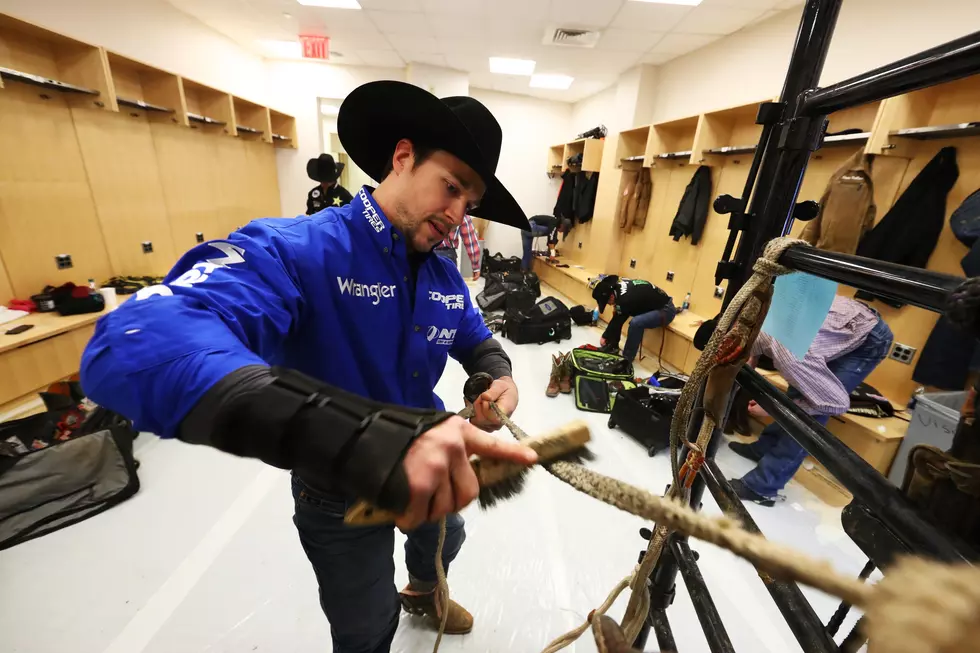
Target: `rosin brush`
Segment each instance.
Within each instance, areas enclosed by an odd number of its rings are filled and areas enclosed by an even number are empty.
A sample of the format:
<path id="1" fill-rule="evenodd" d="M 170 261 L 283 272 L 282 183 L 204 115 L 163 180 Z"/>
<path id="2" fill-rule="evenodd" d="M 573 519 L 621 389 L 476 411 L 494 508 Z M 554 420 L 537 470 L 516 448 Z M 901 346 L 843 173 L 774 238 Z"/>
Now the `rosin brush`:
<path id="1" fill-rule="evenodd" d="M 472 457 L 471 464 L 480 484 L 479 504 L 484 508 L 489 508 L 499 501 L 509 499 L 521 491 L 529 468 L 516 463 L 484 458 Z M 528 439 L 521 442 L 538 453 L 538 464 L 567 459 L 570 454 L 582 450 L 591 438 L 589 428 L 583 421 L 577 420 L 546 434 Z M 365 501 L 359 501 L 345 513 L 345 523 L 359 526 L 380 525 L 394 522 L 398 516 L 392 512 L 378 508 Z"/>
<path id="2" fill-rule="evenodd" d="M 473 418 L 474 412 L 473 405 L 482 393 L 488 391 L 494 379 L 488 374 L 481 371 L 470 376 L 464 385 L 463 391 L 466 407 L 458 414 L 465 419 Z M 581 464 L 595 460 L 595 455 L 586 445 L 574 450 L 571 450 L 564 455 L 543 462 L 567 462 L 575 464 Z M 517 440 L 527 443 L 529 437 L 492 401 L 490 405 L 491 409 L 514 436 Z"/>

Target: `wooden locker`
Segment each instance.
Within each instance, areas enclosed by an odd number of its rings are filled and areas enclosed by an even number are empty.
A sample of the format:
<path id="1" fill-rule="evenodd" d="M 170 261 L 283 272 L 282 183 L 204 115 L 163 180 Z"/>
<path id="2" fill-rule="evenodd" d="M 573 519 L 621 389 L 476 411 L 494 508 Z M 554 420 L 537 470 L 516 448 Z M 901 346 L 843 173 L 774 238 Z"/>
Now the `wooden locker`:
<path id="1" fill-rule="evenodd" d="M 0 304 L 5 305 L 9 302 L 10 299 L 14 298 L 14 294 L 2 258 L 0 258 Z"/>
<path id="2" fill-rule="evenodd" d="M 275 149 L 262 142 L 245 142 L 251 183 L 254 191 L 250 208 L 256 217 L 291 217 L 282 215 Z"/>
<path id="3" fill-rule="evenodd" d="M 217 203 L 217 221 L 221 231 L 222 238 L 246 224 L 258 215 L 252 208 L 250 199 L 256 191 L 252 188 L 245 148 L 247 143 L 241 140 L 225 138 L 219 135 L 207 137 L 215 163 L 215 183 L 214 196 Z"/>
<path id="4" fill-rule="evenodd" d="M 210 137 L 182 127 L 155 123 L 150 126 L 174 246 L 178 258 L 197 244 L 196 234 L 200 233 L 205 241 L 224 237 L 228 234 L 220 228 L 215 207 L 216 181 L 214 158 Z"/>
<path id="5" fill-rule="evenodd" d="M 167 214 L 149 122 L 144 112 L 126 108 L 120 115 L 76 109 L 73 113 L 76 130 L 112 269 L 116 275 L 165 275 L 177 260 Z M 152 252 L 144 253 L 144 242 L 151 243 Z"/>
<path id="6" fill-rule="evenodd" d="M 102 281 L 110 275 L 111 270 L 69 107 L 58 93 L 39 95 L 33 88 L 9 83 L 0 96 L 0 152 L 8 153 L 0 158 L 0 249 L 14 293 L 19 297 L 27 297 L 38 292 L 46 285 L 59 285 L 68 281 L 84 284 L 89 277 Z M 73 267 L 59 270 L 54 257 L 63 254 L 71 255 Z"/>
<path id="7" fill-rule="evenodd" d="M 665 204 L 659 206 L 662 213 L 661 218 L 655 221 L 658 230 L 656 245 L 653 254 L 653 277 L 647 279 L 666 291 L 673 299 L 675 306 L 680 306 L 687 292 L 691 291 L 700 253 L 700 246 L 692 246 L 690 237 L 685 237 L 676 242 L 668 234 L 672 222 L 685 191 L 698 166 L 684 165 L 672 168 L 666 187 L 661 187 Z M 705 227 L 705 233 L 714 226 L 710 212 Z M 667 280 L 668 271 L 674 273 L 672 282 Z M 683 357 L 679 364 L 683 365 Z"/>

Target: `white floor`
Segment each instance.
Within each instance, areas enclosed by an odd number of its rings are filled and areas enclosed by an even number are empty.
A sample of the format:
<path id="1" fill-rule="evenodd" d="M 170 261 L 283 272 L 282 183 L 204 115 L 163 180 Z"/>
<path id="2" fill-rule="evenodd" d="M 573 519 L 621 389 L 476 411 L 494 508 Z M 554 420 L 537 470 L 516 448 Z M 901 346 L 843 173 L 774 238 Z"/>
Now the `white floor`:
<path id="1" fill-rule="evenodd" d="M 88 521 L 0 553 L 0 652 L 14 653 L 166 653 L 229 652 L 324 653 L 331 650 L 328 624 L 319 609 L 315 580 L 294 531 L 288 473 L 205 449 L 143 435 L 137 441 L 142 489 L 134 498 Z M 521 496 L 482 514 L 476 507 L 466 511 L 468 539 L 451 572 L 452 595 L 475 614 L 475 630 L 468 636 L 444 639 L 442 651 L 536 653 L 555 637 L 579 623 L 633 567 L 645 542 L 637 535 L 642 521 L 580 495 L 538 470 Z M 545 398 L 551 353 L 598 340 L 599 330 L 574 327 L 573 339 L 560 344 L 516 346 L 504 339 L 522 395 L 516 418 L 531 434 L 575 418 L 587 419 L 593 431 L 594 469 L 660 493 L 669 481 L 669 462 L 663 453 L 650 460 L 641 446 L 606 425 L 607 416 L 579 412 L 571 396 Z M 784 653 L 801 650 L 753 570 L 747 564 L 711 546 L 694 542 L 704 576 L 737 651 Z M 839 513 L 793 482 L 786 490 L 787 500 L 774 508 L 748 507 L 766 536 L 828 559 L 839 569 L 857 575 L 866 560 L 841 529 Z M 680 652 L 708 650 L 687 594 L 679 578 L 677 599 L 668 612 Z M 393 651 L 428 651 L 435 637 L 412 618 L 403 617 Z M 464 370 L 451 362 L 438 388 L 450 409 L 459 409 Z M 751 465 L 722 448 L 718 463 L 729 476 L 741 476 Z M 838 602 L 812 590 L 806 593 L 826 624 Z M 588 634 L 568 651 L 595 651 Z M 398 544 L 396 585 L 407 580 Z M 622 598 L 610 613 L 620 618 L 626 602 Z M 721 512 L 706 494 L 704 511 Z M 853 614 L 842 630 L 846 634 L 854 620 Z M 647 650 L 657 649 L 652 636 Z"/>

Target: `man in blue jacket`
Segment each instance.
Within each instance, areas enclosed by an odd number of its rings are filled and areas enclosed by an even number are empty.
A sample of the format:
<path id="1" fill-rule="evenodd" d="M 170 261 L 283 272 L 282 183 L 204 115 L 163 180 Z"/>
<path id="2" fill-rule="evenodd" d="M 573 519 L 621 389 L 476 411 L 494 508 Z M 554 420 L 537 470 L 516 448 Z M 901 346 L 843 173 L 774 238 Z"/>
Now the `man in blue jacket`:
<path id="1" fill-rule="evenodd" d="M 293 472 L 294 521 L 320 587 L 320 603 L 331 625 L 334 652 L 388 652 L 397 625 L 399 605 L 437 621 L 448 609 L 448 632 L 469 632 L 473 618 L 458 604 L 437 605 L 435 595 L 436 520 L 447 516 L 444 564 L 452 562 L 464 539 L 463 520 L 455 513 L 477 497 L 478 483 L 467 459 L 470 453 L 532 463 L 534 452 L 484 433 L 500 427 L 488 408 L 490 400 L 511 414 L 519 401 L 508 357 L 487 330 L 456 268 L 430 251 L 470 213 L 526 230 L 526 216 L 494 175 L 502 139 L 498 123 L 483 105 L 468 97 L 438 99 L 420 88 L 398 82 L 373 82 L 352 91 L 337 116 L 339 137 L 353 161 L 381 184 L 360 189 L 350 205 L 296 218 L 256 220 L 224 240 L 205 243 L 187 253 L 166 278 L 100 320 L 82 360 L 82 383 L 92 399 L 134 420 L 136 428 L 260 460 Z M 450 355 L 470 373 L 489 372 L 496 381 L 478 401 L 472 424 L 447 413 L 433 390 Z M 400 595 L 393 586 L 393 527 L 352 528 L 342 523 L 345 510 L 357 496 L 402 515 L 396 524 L 408 533 L 406 560 L 411 583 Z"/>

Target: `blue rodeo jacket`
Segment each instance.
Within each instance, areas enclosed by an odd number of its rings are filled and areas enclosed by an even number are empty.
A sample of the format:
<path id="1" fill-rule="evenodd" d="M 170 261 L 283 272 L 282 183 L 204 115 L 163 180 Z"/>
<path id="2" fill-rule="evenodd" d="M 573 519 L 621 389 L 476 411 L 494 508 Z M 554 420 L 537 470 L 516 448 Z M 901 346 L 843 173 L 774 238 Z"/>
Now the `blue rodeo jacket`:
<path id="1" fill-rule="evenodd" d="M 82 385 L 93 400 L 132 419 L 139 429 L 174 438 L 183 418 L 213 384 L 235 369 L 254 364 L 284 365 L 368 398 L 419 408 L 444 407 L 432 390 L 444 370 L 448 354 L 460 360 L 490 335 L 458 271 L 447 260 L 432 254 L 421 264 L 413 293 L 406 243 L 377 206 L 366 187 L 361 189 L 351 204 L 292 219 L 255 220 L 224 240 L 201 244 L 183 256 L 161 285 L 145 288 L 99 322 L 82 358 Z"/>

